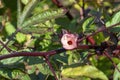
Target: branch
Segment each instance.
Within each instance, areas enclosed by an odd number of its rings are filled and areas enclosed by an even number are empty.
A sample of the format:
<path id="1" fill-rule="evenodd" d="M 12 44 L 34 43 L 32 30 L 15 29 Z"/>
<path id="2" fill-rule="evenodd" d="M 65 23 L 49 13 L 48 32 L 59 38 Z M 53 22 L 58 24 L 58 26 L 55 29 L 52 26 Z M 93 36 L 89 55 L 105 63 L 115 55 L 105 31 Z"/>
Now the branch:
<path id="1" fill-rule="evenodd" d="M 66 51 L 68 51 L 63 48 L 60 49 L 54 50 L 53 50 L 46 52 L 13 52 L 10 54 L 2 55 L 0 56 L 0 60 L 1 60 L 14 57 L 25 56 L 34 56 L 34 57 L 38 56 L 47 57 L 45 56 L 50 56 L 61 53 Z M 79 45 L 77 49 L 92 49 L 101 48 L 101 46 L 93 45 L 80 45 L 80 47 Z M 120 50 L 120 45 L 118 45 L 116 49 Z M 73 50 L 74 50 L 74 49 L 73 48 Z"/>
<path id="2" fill-rule="evenodd" d="M 9 58 L 13 57 L 26 56 L 32 56 L 37 57 L 35 56 L 40 56 L 44 57 L 53 55 L 59 53 L 67 51 L 66 50 L 62 48 L 63 49 L 59 49 L 46 52 L 13 52 L 10 54 L 2 55 L 0 56 L 0 60 Z"/>
<path id="3" fill-rule="evenodd" d="M 48 65 L 54 76 L 56 80 L 58 80 L 58 79 L 52 66 L 48 58 L 50 57 L 48 56 L 46 57 L 45 58 L 46 62 Z"/>
<path id="4" fill-rule="evenodd" d="M 77 41 L 80 42 L 87 38 L 91 36 L 93 36 L 100 32 L 102 32 L 106 30 L 110 29 L 116 26 L 120 25 L 120 21 L 119 23 L 117 23 L 107 27 L 107 29 L 104 25 L 102 28 L 95 32 L 89 35 L 87 35 L 87 36 L 82 38 Z"/>
<path id="5" fill-rule="evenodd" d="M 17 27 L 20 27 L 24 21 L 30 14 L 30 13 L 38 3 L 40 0 L 31 0 L 24 8 L 20 16 L 21 16 L 19 21 L 19 25 L 21 25 Z"/>

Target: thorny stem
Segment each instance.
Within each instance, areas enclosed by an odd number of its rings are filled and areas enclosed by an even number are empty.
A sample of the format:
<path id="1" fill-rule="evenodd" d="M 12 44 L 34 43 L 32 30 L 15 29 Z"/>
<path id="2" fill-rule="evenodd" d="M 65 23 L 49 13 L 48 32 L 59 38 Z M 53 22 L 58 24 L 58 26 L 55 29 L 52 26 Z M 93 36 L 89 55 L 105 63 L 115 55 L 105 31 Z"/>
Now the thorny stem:
<path id="1" fill-rule="evenodd" d="M 58 80 L 58 79 L 52 66 L 48 58 L 50 57 L 48 56 L 46 57 L 45 58 L 46 62 L 48 65 L 54 76 L 56 80 Z"/>
<path id="2" fill-rule="evenodd" d="M 104 53 L 112 63 L 116 69 L 120 72 L 119 68 L 117 66 L 113 61 L 110 56 L 107 52 L 104 52 Z"/>

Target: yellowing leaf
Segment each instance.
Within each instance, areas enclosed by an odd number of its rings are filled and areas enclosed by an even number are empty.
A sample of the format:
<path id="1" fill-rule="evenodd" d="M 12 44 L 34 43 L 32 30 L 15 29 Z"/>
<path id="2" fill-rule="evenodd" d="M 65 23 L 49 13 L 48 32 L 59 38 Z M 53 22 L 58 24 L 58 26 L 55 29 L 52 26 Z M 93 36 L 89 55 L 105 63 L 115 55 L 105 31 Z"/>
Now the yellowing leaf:
<path id="1" fill-rule="evenodd" d="M 84 65 L 86 66 L 79 66 L 66 68 L 62 70 L 62 76 L 66 77 L 70 77 L 75 78 L 85 76 L 86 77 L 99 79 L 104 80 L 108 80 L 108 79 L 105 74 L 96 68 L 96 67 L 88 65 Z"/>

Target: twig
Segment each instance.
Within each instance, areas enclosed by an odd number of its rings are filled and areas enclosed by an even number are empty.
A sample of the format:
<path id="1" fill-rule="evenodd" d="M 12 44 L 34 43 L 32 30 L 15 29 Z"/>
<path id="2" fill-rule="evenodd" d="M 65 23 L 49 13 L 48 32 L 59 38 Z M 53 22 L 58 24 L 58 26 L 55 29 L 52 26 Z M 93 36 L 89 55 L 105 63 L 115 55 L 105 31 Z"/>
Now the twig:
<path id="1" fill-rule="evenodd" d="M 82 38 L 77 41 L 80 42 L 87 38 L 91 36 L 93 36 L 100 32 L 110 29 L 116 26 L 120 25 L 120 21 L 119 23 L 114 24 L 108 27 L 109 28 L 102 27 L 104 28 L 100 29 L 97 31 L 89 35 L 87 35 L 87 36 Z"/>
<path id="2" fill-rule="evenodd" d="M 60 0 L 52 0 L 52 1 L 57 7 L 65 9 L 67 11 L 66 15 L 71 21 L 73 18 L 73 17 L 69 11 L 67 7 L 63 6 L 59 1 Z"/>
<path id="3" fill-rule="evenodd" d="M 48 58 L 50 57 L 48 56 L 45 57 L 46 62 L 48 65 L 54 76 L 56 80 L 58 80 L 58 79 L 52 66 Z"/>
<path id="4" fill-rule="evenodd" d="M 117 66 L 113 61 L 110 56 L 107 52 L 104 52 L 104 53 L 112 63 L 116 69 L 120 72 L 119 68 Z"/>
<path id="5" fill-rule="evenodd" d="M 2 55 L 0 56 L 0 60 L 1 60 L 13 57 L 26 56 L 34 56 L 34 57 L 38 56 L 47 57 L 45 56 L 50 56 L 61 53 L 67 51 L 63 48 L 55 50 L 53 50 L 46 52 L 13 52 L 10 54 Z M 95 49 L 100 47 L 102 46 L 92 45 L 80 45 L 79 44 L 78 49 Z M 120 50 L 120 45 L 118 45 L 116 49 Z M 73 50 L 74 50 L 74 49 L 73 48 Z"/>
<path id="6" fill-rule="evenodd" d="M 46 52 L 13 52 L 10 54 L 2 55 L 0 56 L 0 60 L 9 58 L 13 57 L 26 56 L 35 56 L 33 57 L 40 56 L 45 57 L 46 56 L 50 56 L 63 52 L 67 51 L 66 50 L 62 48 L 63 49 L 59 49 Z"/>
<path id="7" fill-rule="evenodd" d="M 9 52 L 13 51 L 9 48 L 0 40 L 0 44 L 2 44 L 2 46 L 6 48 L 8 52 Z M 2 49 L 2 48 L 1 47 L 1 49 Z"/>
<path id="8" fill-rule="evenodd" d="M 8 44 L 13 38 L 20 30 L 21 29 L 17 29 L 11 36 L 10 38 L 4 45 L 0 50 L 0 53 L 4 48 L 4 46 L 5 48 Z"/>

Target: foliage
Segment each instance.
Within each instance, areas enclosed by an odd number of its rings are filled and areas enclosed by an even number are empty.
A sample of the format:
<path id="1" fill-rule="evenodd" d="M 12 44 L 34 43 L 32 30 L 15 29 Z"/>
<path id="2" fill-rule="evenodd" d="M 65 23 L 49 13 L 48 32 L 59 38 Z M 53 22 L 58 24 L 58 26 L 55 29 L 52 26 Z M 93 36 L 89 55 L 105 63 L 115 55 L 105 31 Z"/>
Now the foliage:
<path id="1" fill-rule="evenodd" d="M 83 39 L 84 41 L 78 42 L 78 46 L 83 45 L 92 45 L 90 46 L 97 45 L 102 47 L 104 42 L 109 43 L 108 47 L 105 50 L 100 48 L 87 49 L 85 50 L 81 48 L 60 52 L 56 53 L 56 55 L 48 56 L 49 58 L 43 56 L 31 57 L 30 55 L 26 56 L 13 57 L 11 58 L 0 60 L 0 76 L 1 80 L 56 80 L 55 75 L 56 73 L 58 80 L 97 80 L 97 79 L 104 80 L 108 80 L 112 79 L 116 80 L 120 79 L 120 73 L 117 69 L 113 68 L 112 62 L 106 57 L 101 52 L 107 51 L 110 56 L 113 57 L 112 51 L 118 53 L 118 57 L 111 58 L 117 66 L 120 70 L 120 48 L 116 51 L 114 47 L 120 45 L 119 39 L 120 37 L 120 25 L 110 27 L 113 25 L 120 22 L 120 2 L 116 0 L 94 0 L 96 1 L 88 0 L 11 0 L 0 0 L 0 56 L 5 55 L 11 54 L 15 52 L 30 52 L 31 54 L 35 54 L 32 52 L 46 52 L 62 48 L 62 44 L 60 42 L 62 35 L 63 35 L 62 30 L 64 29 L 71 33 L 79 35 L 79 39 Z M 95 44 L 90 43 L 89 35 L 91 35 L 95 42 Z M 98 32 L 102 29 L 103 31 Z M 54 73 L 55 70 L 55 74 Z"/>

